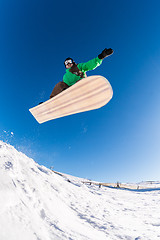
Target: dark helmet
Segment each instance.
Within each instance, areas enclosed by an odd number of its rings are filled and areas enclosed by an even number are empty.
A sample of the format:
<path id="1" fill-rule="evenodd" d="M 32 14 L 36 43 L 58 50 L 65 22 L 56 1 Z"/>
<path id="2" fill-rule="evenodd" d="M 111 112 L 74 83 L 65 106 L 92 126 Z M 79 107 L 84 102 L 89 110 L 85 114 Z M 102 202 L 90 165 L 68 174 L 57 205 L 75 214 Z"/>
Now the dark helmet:
<path id="1" fill-rule="evenodd" d="M 67 63 L 70 63 L 75 64 L 74 60 L 71 58 L 69 57 L 65 59 L 64 64 L 66 68 Z"/>

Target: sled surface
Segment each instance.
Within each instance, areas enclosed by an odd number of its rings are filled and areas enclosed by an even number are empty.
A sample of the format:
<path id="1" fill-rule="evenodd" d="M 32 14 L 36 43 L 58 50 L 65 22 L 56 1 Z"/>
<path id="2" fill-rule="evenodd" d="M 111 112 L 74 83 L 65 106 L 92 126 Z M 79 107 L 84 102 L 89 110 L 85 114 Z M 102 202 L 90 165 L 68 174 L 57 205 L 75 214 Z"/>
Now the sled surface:
<path id="1" fill-rule="evenodd" d="M 39 123 L 43 123 L 47 121 L 66 116 L 70 115 L 99 108 L 103 106 L 109 102 L 113 95 L 113 91 L 111 86 L 108 80 L 102 76 L 96 75 L 95 76 L 91 76 L 83 79 L 79 81 L 75 84 L 54 97 L 41 104 L 30 109 L 29 110 L 31 113 Z"/>

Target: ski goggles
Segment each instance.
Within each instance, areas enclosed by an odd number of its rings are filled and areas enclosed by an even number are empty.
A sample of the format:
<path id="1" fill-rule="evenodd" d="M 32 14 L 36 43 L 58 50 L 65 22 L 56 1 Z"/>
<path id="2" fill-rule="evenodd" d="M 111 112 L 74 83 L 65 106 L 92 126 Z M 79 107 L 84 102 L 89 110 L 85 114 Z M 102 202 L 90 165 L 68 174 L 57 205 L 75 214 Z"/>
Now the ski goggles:
<path id="1" fill-rule="evenodd" d="M 65 66 L 69 64 L 72 64 L 74 62 L 70 59 L 68 60 L 67 60 L 64 62 Z"/>

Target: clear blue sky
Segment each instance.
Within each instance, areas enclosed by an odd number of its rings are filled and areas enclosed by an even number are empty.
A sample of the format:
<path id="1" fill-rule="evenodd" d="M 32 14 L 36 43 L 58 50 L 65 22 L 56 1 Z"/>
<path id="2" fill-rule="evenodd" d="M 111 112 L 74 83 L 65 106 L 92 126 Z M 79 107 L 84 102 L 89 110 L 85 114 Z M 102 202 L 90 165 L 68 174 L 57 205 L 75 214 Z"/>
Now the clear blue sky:
<path id="1" fill-rule="evenodd" d="M 0 0 L 0 79 L 1 83 L 0 90 L 0 139 L 8 141 L 39 163 L 48 167 L 54 166 L 55 170 L 78 176 L 100 181 L 111 182 L 119 181 L 124 182 L 134 182 L 144 180 L 159 180 L 160 158 L 160 16 L 159 12 L 160 6 L 160 1 L 138 0 L 115 0 L 83 1 L 23 0 Z M 58 119 L 39 125 L 27 109 L 37 105 L 41 101 L 47 100 L 55 84 L 62 79 L 65 69 L 63 63 L 65 58 L 69 56 L 75 59 L 77 63 L 87 61 L 97 56 L 105 47 L 114 49 L 114 54 L 103 61 L 102 65 L 94 71 L 88 72 L 88 76 L 97 74 L 108 78 L 113 88 L 113 99 L 104 107 L 98 110 L 78 114 Z"/>

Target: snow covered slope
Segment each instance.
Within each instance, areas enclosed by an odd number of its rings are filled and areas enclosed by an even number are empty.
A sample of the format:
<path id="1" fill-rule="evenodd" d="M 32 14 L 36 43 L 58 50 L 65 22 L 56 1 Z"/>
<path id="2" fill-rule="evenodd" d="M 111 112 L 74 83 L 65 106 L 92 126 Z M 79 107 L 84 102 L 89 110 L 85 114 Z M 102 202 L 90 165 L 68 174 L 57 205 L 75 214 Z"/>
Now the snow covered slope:
<path id="1" fill-rule="evenodd" d="M 160 239 L 160 188 L 150 190 L 126 190 L 103 187 L 99 188 L 99 186 L 83 184 L 81 179 L 66 175 L 66 177 L 61 176 L 44 167 L 39 165 L 29 158 L 16 150 L 12 146 L 0 141 L 0 240 L 66 240 L 114 240 L 121 239 L 136 240 L 140 239 L 149 240 L 153 240 Z M 160 186 L 158 181 L 156 186 Z M 150 183 L 144 183 L 145 185 Z"/>

